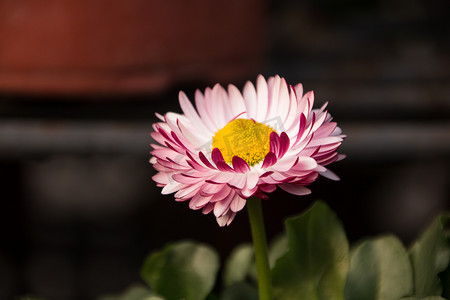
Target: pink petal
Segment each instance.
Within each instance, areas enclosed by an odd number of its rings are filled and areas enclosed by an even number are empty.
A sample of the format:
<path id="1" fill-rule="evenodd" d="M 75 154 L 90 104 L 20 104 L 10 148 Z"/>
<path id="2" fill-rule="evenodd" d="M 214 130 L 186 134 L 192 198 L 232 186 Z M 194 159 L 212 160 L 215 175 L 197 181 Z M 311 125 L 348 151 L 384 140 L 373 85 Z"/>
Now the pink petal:
<path id="1" fill-rule="evenodd" d="M 218 162 L 224 162 L 224 160 L 223 156 L 221 152 L 218 148 L 214 148 L 212 151 L 211 156 L 211 158 L 216 165 L 217 165 Z"/>
<path id="2" fill-rule="evenodd" d="M 314 123 L 313 127 L 312 127 L 311 131 L 314 132 L 323 124 L 327 116 L 327 115 L 326 111 L 325 113 L 321 114 Z"/>
<path id="3" fill-rule="evenodd" d="M 297 98 L 300 99 L 302 98 L 303 94 L 303 85 L 300 83 L 299 83 L 295 85 L 294 90 Z"/>
<path id="4" fill-rule="evenodd" d="M 207 139 L 206 136 L 200 134 L 186 127 L 184 123 L 180 121 L 177 121 L 177 125 L 184 138 L 191 144 L 186 146 L 191 149 L 196 148 L 198 148 L 202 146 L 208 142 L 209 136 Z"/>
<path id="5" fill-rule="evenodd" d="M 339 161 L 342 160 L 346 158 L 346 155 L 344 154 L 339 154 L 337 160 L 335 161 Z"/>
<path id="6" fill-rule="evenodd" d="M 175 143 L 174 142 L 172 139 L 163 128 L 158 128 L 158 132 L 163 136 L 165 140 L 170 141 L 171 143 Z"/>
<path id="7" fill-rule="evenodd" d="M 220 171 L 229 172 L 234 172 L 234 170 L 225 162 L 221 153 L 219 149 L 218 148 L 214 148 L 212 151 L 211 157 L 213 161 L 216 165 L 217 167 Z"/>
<path id="8" fill-rule="evenodd" d="M 258 190 L 257 193 L 256 192 L 254 196 L 260 199 L 264 200 L 268 200 L 270 198 L 262 192 Z"/>
<path id="9" fill-rule="evenodd" d="M 329 123 L 324 124 L 321 126 L 316 131 L 316 135 L 317 137 L 328 136 L 332 134 L 336 128 L 337 123 L 335 122 L 331 122 Z"/>
<path id="10" fill-rule="evenodd" d="M 218 224 L 220 227 L 229 226 L 235 217 L 236 213 L 231 211 L 228 211 L 226 214 L 220 217 L 216 218 L 216 220 Z"/>
<path id="11" fill-rule="evenodd" d="M 158 113 L 155 113 L 155 115 L 159 120 L 164 121 L 164 116 Z"/>
<path id="12" fill-rule="evenodd" d="M 196 195 L 202 183 L 200 181 L 200 183 L 189 185 L 175 193 L 175 198 L 186 200 L 190 199 L 191 198 L 195 195 Z"/>
<path id="13" fill-rule="evenodd" d="M 301 109 L 300 113 L 304 113 L 305 115 L 309 115 L 311 111 L 312 107 L 314 103 L 314 93 L 313 91 L 309 91 L 302 97 L 301 102 L 303 105 L 300 107 Z"/>
<path id="14" fill-rule="evenodd" d="M 201 165 L 199 164 L 195 161 L 190 160 L 186 160 L 187 164 L 193 169 L 197 171 L 203 172 L 208 170 L 207 169 Z"/>
<path id="15" fill-rule="evenodd" d="M 215 168 L 206 157 L 203 153 L 203 152 L 200 151 L 198 154 L 200 159 L 208 168 L 215 169 Z"/>
<path id="16" fill-rule="evenodd" d="M 307 171 L 315 169 L 317 167 L 317 163 L 316 160 L 310 157 L 300 156 L 302 157 L 298 157 L 298 161 L 296 165 L 295 164 L 295 169 L 298 170 Z"/>
<path id="17" fill-rule="evenodd" d="M 161 149 L 156 149 L 152 151 L 151 152 L 152 155 L 158 158 L 167 160 L 167 158 L 171 158 L 170 159 L 179 161 L 186 158 L 185 157 L 184 155 L 170 149 L 164 148 Z"/>
<path id="18" fill-rule="evenodd" d="M 335 181 L 339 181 L 340 179 L 335 173 L 328 169 L 324 172 L 322 172 L 319 174 L 327 178 Z"/>
<path id="19" fill-rule="evenodd" d="M 204 214 L 209 214 L 214 208 L 214 203 L 209 203 L 207 204 L 203 207 L 202 212 Z"/>
<path id="20" fill-rule="evenodd" d="M 242 198 L 237 194 L 236 194 L 231 203 L 230 206 L 231 211 L 236 212 L 237 212 L 243 209 L 246 203 L 246 200 Z"/>
<path id="21" fill-rule="evenodd" d="M 306 187 L 301 185 L 286 184 L 282 184 L 278 186 L 287 192 L 288 192 L 295 195 L 306 195 L 311 193 L 311 191 L 307 188 Z"/>
<path id="22" fill-rule="evenodd" d="M 267 193 L 271 193 L 276 190 L 276 185 L 260 185 L 259 188 L 262 191 Z"/>
<path id="23" fill-rule="evenodd" d="M 279 143 L 279 149 L 278 158 L 282 158 L 289 148 L 290 143 L 290 139 L 289 138 L 285 132 L 283 132 L 280 134 Z"/>
<path id="24" fill-rule="evenodd" d="M 306 126 L 306 118 L 304 114 L 302 113 L 300 116 L 299 127 L 296 140 L 294 144 L 294 145 L 298 143 L 304 134 Z"/>
<path id="25" fill-rule="evenodd" d="M 206 184 L 202 185 L 200 192 L 203 196 L 207 196 L 215 194 L 221 191 L 223 187 L 222 186 L 222 185 L 215 184 L 211 184 L 206 182 L 204 183 Z"/>
<path id="26" fill-rule="evenodd" d="M 163 136 L 158 132 L 151 132 L 150 134 L 153 139 L 160 144 L 163 145 L 165 140 Z"/>
<path id="27" fill-rule="evenodd" d="M 239 173 L 245 173 L 251 170 L 250 169 L 250 168 L 245 160 L 237 156 L 233 156 L 232 160 L 232 164 L 235 171 Z"/>
<path id="28" fill-rule="evenodd" d="M 225 172 L 234 172 L 233 168 L 230 167 L 226 162 L 222 161 L 218 161 L 216 164 L 218 170 Z"/>
<path id="29" fill-rule="evenodd" d="M 168 184 L 162 189 L 161 193 L 164 195 L 173 193 L 177 191 L 181 188 L 185 186 L 184 184 L 177 182 L 173 180 L 170 180 Z"/>
<path id="30" fill-rule="evenodd" d="M 343 141 L 344 140 L 340 137 L 330 136 L 328 137 L 315 138 L 309 143 L 308 147 L 312 147 L 319 146 L 326 144 L 338 143 Z"/>
<path id="31" fill-rule="evenodd" d="M 166 173 L 158 173 L 152 177 L 152 180 L 158 183 L 167 185 L 171 179 L 170 175 L 169 175 Z"/>
<path id="32" fill-rule="evenodd" d="M 290 156 L 292 157 L 284 157 L 280 160 L 278 160 L 276 164 L 272 166 L 273 169 L 277 171 L 282 172 L 287 171 L 293 168 L 293 167 L 298 161 L 298 157 L 294 156 Z"/>
<path id="33" fill-rule="evenodd" d="M 227 197 L 230 193 L 234 193 L 232 189 L 226 185 L 223 185 L 223 186 L 220 191 L 219 191 L 213 195 L 210 201 L 211 203 L 221 201 Z"/>
<path id="34" fill-rule="evenodd" d="M 260 177 L 261 178 L 263 178 L 270 175 L 274 173 L 273 171 L 267 171 L 263 173 Z"/>
<path id="35" fill-rule="evenodd" d="M 229 185 L 238 189 L 242 189 L 245 186 L 246 182 L 246 175 L 241 173 L 236 173 L 234 177 L 228 182 Z"/>
<path id="36" fill-rule="evenodd" d="M 252 196 L 256 191 L 257 193 L 258 187 L 249 188 L 248 186 L 244 186 L 243 188 L 239 190 L 239 192 L 243 197 L 244 198 L 248 198 Z"/>
<path id="37" fill-rule="evenodd" d="M 230 193 L 226 198 L 221 201 L 216 202 L 214 206 L 214 215 L 217 217 L 219 217 L 225 214 L 229 209 L 231 202 L 235 195 L 235 193 Z"/>
<path id="38" fill-rule="evenodd" d="M 234 173 L 229 172 L 225 172 L 219 171 L 221 172 L 217 172 L 207 180 L 217 183 L 226 183 L 230 181 L 235 175 Z"/>
<path id="39" fill-rule="evenodd" d="M 250 189 L 254 188 L 257 184 L 259 180 L 259 176 L 258 173 L 254 172 L 248 172 L 247 175 L 247 187 Z"/>
<path id="40" fill-rule="evenodd" d="M 171 131 L 171 135 L 176 144 L 185 150 L 189 150 L 188 149 L 178 137 L 175 132 Z"/>
<path id="41" fill-rule="evenodd" d="M 171 131 L 175 131 L 178 134 L 183 135 L 180 130 L 178 124 L 177 125 L 178 120 L 181 116 L 180 114 L 171 112 L 169 112 L 164 115 L 166 123 L 169 127 Z"/>
<path id="42" fill-rule="evenodd" d="M 196 210 L 201 208 L 205 206 L 205 205 L 209 203 L 212 196 L 208 196 L 206 197 L 202 196 L 199 194 L 198 194 L 192 198 L 189 203 L 189 207 L 192 209 Z"/>
<path id="43" fill-rule="evenodd" d="M 157 163 L 166 169 L 172 170 L 183 171 L 188 171 L 193 167 L 191 167 L 188 165 L 185 167 L 175 163 L 171 161 L 165 160 L 158 158 L 157 161 Z"/>
<path id="44" fill-rule="evenodd" d="M 267 168 L 273 165 L 277 162 L 277 159 L 275 154 L 271 152 L 269 152 L 265 157 L 262 166 L 262 168 Z"/>
<path id="45" fill-rule="evenodd" d="M 277 157 L 278 159 L 278 156 L 280 145 L 279 137 L 277 133 L 273 131 L 273 132 L 270 133 L 270 152 L 274 153 Z"/>
<path id="46" fill-rule="evenodd" d="M 181 174 L 174 174 L 172 177 L 172 179 L 180 183 L 187 185 L 189 185 L 197 183 L 200 181 L 204 181 L 204 179 L 202 178 L 193 177 L 185 174 L 179 173 Z"/>

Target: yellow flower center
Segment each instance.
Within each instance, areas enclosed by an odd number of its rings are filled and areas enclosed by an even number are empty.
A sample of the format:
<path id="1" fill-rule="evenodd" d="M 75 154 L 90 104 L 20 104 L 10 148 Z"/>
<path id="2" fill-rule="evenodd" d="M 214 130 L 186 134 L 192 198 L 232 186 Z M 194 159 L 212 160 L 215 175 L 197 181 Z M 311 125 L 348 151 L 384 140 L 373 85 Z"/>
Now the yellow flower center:
<path id="1" fill-rule="evenodd" d="M 221 152 L 226 163 L 231 164 L 233 156 L 237 156 L 245 160 L 250 167 L 262 161 L 269 151 L 270 149 L 270 134 L 274 131 L 270 126 L 248 119 L 235 119 L 231 121 L 221 129 L 215 133 L 212 143 L 212 148 L 218 148 Z"/>

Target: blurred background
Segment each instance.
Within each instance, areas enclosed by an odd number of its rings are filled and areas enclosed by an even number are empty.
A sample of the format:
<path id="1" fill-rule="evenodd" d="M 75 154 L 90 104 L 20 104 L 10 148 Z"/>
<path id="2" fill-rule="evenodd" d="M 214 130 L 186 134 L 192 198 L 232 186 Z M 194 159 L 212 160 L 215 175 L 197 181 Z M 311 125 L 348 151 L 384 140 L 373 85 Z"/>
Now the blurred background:
<path id="1" fill-rule="evenodd" d="M 245 211 L 239 213 L 229 228 L 218 228 L 213 216 L 189 210 L 187 203 L 175 203 L 172 195 L 162 196 L 150 178 L 155 172 L 149 163 L 151 124 L 156 121 L 154 112 L 180 111 L 177 98 L 178 90 L 184 90 L 192 101 L 195 91 L 217 83 L 233 83 L 241 89 L 246 80 L 255 81 L 257 75 L 282 75 L 291 84 L 302 82 L 305 90 L 315 90 L 317 107 L 329 100 L 329 111 L 348 137 L 340 149 L 349 157 L 330 166 L 341 178 L 340 183 L 320 178 L 311 187 L 313 195 L 298 198 L 276 190 L 264 204 L 269 239 L 282 232 L 282 219 L 301 212 L 317 199 L 325 200 L 341 218 L 351 242 L 386 232 L 397 234 L 407 246 L 438 213 L 449 209 L 450 143 L 450 1 L 441 0 L 378 0 L 358 1 L 309 0 L 185 1 L 139 0 L 88 1 L 52 0 L 0 0 L 0 180 L 2 189 L 0 215 L 0 299 L 11 299 L 16 295 L 33 294 L 50 300 L 94 299 L 102 294 L 121 291 L 133 282 L 138 282 L 140 266 L 147 254 L 171 241 L 188 238 L 207 243 L 217 248 L 224 258 L 239 243 L 251 240 Z"/>

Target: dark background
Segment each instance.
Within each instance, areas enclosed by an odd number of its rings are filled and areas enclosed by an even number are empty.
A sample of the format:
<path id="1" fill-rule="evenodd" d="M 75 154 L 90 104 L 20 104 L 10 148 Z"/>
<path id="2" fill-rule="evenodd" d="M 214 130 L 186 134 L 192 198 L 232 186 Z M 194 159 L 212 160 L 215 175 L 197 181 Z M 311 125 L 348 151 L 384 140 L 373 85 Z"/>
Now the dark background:
<path id="1" fill-rule="evenodd" d="M 172 241 L 189 238 L 207 243 L 217 248 L 224 258 L 238 244 L 251 239 L 245 211 L 240 212 L 229 228 L 219 228 L 212 216 L 189 210 L 187 203 L 176 203 L 171 195 L 163 197 L 151 179 L 154 171 L 148 162 L 151 125 L 156 119 L 153 112 L 179 111 L 177 96 L 179 90 L 184 90 L 192 101 L 196 87 L 202 89 L 216 82 L 208 76 L 191 76 L 186 72 L 159 90 L 122 91 L 120 95 L 104 89 L 99 93 L 59 92 L 0 88 L 0 178 L 1 186 L 0 231 L 0 299 L 10 299 L 17 295 L 32 294 L 48 299 L 93 299 L 102 294 L 120 291 L 133 282 L 139 281 L 139 269 L 146 254 Z M 350 241 L 387 232 L 397 234 L 407 246 L 437 214 L 449 208 L 450 136 L 450 43 L 449 2 L 412 0 L 328 1 L 284 1 L 261 2 L 263 16 L 259 33 L 262 37 L 257 53 L 258 63 L 251 70 L 231 72 L 222 84 L 234 83 L 241 89 L 246 79 L 254 82 L 258 73 L 268 76 L 279 74 L 292 84 L 303 82 L 305 91 L 315 90 L 317 107 L 329 100 L 329 111 L 348 137 L 340 149 L 348 157 L 330 168 L 341 177 L 340 183 L 321 178 L 311 185 L 312 196 L 296 197 L 277 190 L 264 205 L 268 236 L 272 237 L 281 232 L 283 218 L 301 212 L 317 199 L 325 200 L 341 218 Z M 240 47 L 256 47 L 241 42 Z"/>

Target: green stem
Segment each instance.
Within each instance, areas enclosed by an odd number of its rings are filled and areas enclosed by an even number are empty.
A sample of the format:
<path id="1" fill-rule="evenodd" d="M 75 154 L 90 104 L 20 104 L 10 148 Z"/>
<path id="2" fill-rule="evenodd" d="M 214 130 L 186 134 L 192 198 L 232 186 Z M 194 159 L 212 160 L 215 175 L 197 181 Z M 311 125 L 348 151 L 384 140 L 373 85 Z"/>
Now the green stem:
<path id="1" fill-rule="evenodd" d="M 271 277 L 268 258 L 267 244 L 266 239 L 262 208 L 260 199 L 254 197 L 247 200 L 247 207 L 250 223 L 253 241 L 257 271 L 259 294 L 259 300 L 272 300 L 271 281 Z"/>

